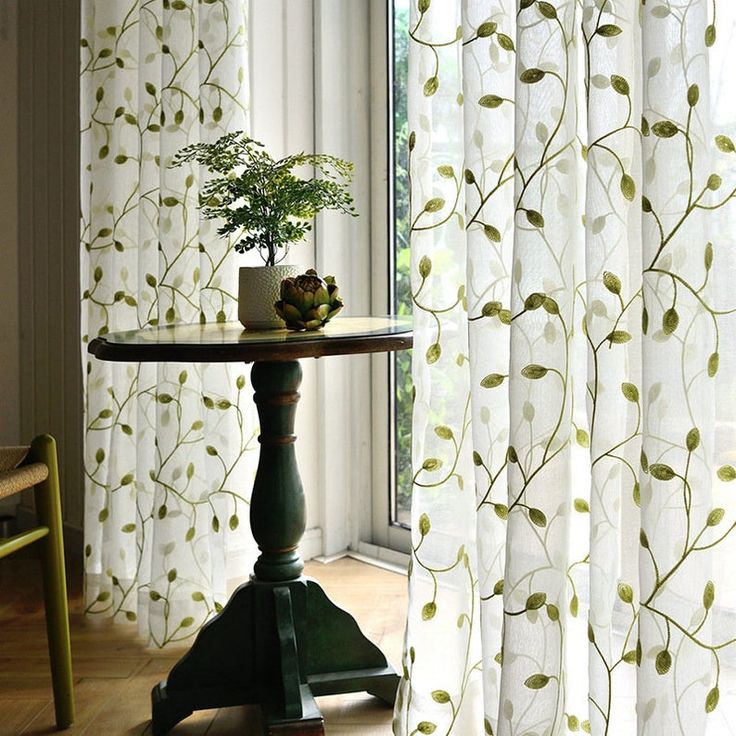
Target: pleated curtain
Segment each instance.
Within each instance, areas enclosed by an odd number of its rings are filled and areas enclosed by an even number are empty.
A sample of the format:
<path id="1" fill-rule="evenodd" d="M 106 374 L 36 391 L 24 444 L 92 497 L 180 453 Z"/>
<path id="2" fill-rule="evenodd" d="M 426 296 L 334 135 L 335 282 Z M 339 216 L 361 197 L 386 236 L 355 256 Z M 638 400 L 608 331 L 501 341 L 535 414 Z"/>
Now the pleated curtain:
<path id="1" fill-rule="evenodd" d="M 725 736 L 736 730 L 736 470 L 736 248 L 733 63 L 736 8 L 717 0 L 580 0 L 412 0 L 409 33 L 409 152 L 413 306 L 415 323 L 412 542 L 409 609 L 402 677 L 393 727 L 396 734 L 535 736 L 580 733 L 613 736 Z"/>
<path id="2" fill-rule="evenodd" d="M 87 613 L 138 622 L 139 632 L 157 647 L 190 638 L 226 600 L 227 564 L 237 550 L 248 549 L 248 498 L 255 457 L 256 427 L 246 366 L 157 363 L 105 363 L 90 357 L 85 350 L 90 339 L 110 332 L 181 323 L 219 322 L 236 318 L 236 265 L 230 246 L 198 212 L 198 192 L 206 173 L 196 168 L 169 168 L 173 155 L 186 144 L 212 141 L 229 131 L 248 128 L 247 0 L 83 0 L 81 39 L 81 305 L 85 427 L 85 561 Z"/>

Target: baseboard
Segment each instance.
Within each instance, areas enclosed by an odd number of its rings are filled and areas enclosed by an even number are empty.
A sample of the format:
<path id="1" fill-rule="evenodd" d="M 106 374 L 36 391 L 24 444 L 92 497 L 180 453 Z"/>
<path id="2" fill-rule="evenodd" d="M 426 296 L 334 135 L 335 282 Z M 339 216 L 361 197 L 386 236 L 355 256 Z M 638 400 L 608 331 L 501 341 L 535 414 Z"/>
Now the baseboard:
<path id="1" fill-rule="evenodd" d="M 307 561 L 316 558 L 322 554 L 323 548 L 322 529 L 318 527 L 314 527 L 306 530 L 299 544 L 299 553 L 303 560 Z"/>
<path id="2" fill-rule="evenodd" d="M 399 574 L 406 575 L 410 559 L 409 555 L 376 545 L 364 542 L 360 542 L 357 550 L 347 549 L 335 555 L 315 557 L 315 561 L 325 564 L 347 557 Z"/>

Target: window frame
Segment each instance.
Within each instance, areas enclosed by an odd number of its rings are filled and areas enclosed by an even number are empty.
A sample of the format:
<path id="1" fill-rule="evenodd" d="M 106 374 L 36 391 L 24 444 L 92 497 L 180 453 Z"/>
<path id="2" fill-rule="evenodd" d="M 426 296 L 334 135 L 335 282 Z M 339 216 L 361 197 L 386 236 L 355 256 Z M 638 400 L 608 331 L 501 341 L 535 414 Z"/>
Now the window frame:
<path id="1" fill-rule="evenodd" d="M 372 275 L 371 301 L 373 313 L 393 312 L 395 293 L 394 269 L 395 265 L 395 231 L 393 214 L 394 192 L 394 165 L 393 50 L 393 0 L 373 0 L 370 7 L 371 173 L 372 194 L 371 227 L 373 235 L 371 245 Z M 396 490 L 396 460 L 395 401 L 392 395 L 395 382 L 394 354 L 372 356 L 372 442 L 373 472 L 371 540 L 375 545 L 408 554 L 411 549 L 411 534 L 408 528 L 392 521 Z"/>

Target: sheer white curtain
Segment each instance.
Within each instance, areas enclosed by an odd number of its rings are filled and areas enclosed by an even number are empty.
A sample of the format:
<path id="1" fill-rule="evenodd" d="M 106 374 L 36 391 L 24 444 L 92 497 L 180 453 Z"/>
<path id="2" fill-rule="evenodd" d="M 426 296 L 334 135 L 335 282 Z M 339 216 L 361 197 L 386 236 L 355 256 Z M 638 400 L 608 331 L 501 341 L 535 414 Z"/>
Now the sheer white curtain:
<path id="1" fill-rule="evenodd" d="M 87 612 L 137 621 L 142 634 L 158 647 L 191 636 L 226 599 L 226 565 L 228 552 L 247 543 L 249 481 L 255 456 L 255 420 L 245 369 L 237 366 L 103 363 L 86 355 L 87 341 L 106 332 L 182 322 L 224 321 L 235 317 L 236 268 L 228 245 L 200 215 L 196 202 L 203 171 L 168 168 L 172 157 L 183 145 L 216 139 L 224 132 L 247 128 L 248 86 L 247 59 L 247 0 L 83 0 L 81 49 L 82 279 L 82 326 L 85 373 L 86 574 Z"/>
<path id="2" fill-rule="evenodd" d="M 736 551 L 736 385 L 735 204 L 734 137 L 736 118 L 729 53 L 736 38 L 736 7 L 706 0 L 665 1 L 413 0 L 410 33 L 409 108 L 413 294 L 415 314 L 413 548 L 404 670 L 393 727 L 395 735 L 432 734 L 669 734 L 722 736 L 736 728 L 736 585 L 728 563 Z"/>

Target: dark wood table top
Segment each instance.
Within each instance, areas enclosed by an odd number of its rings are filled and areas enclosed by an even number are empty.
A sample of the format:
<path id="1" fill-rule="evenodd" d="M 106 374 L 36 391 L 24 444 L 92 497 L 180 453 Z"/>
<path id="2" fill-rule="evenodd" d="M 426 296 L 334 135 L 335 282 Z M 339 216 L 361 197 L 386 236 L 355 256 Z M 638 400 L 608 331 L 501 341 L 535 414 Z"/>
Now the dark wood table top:
<path id="1" fill-rule="evenodd" d="M 241 362 L 294 360 L 302 358 L 405 350 L 412 347 L 412 324 L 410 318 L 390 316 L 349 317 L 340 315 L 319 332 L 295 332 L 285 330 L 245 331 L 239 322 L 175 325 L 111 333 L 93 339 L 88 346 L 88 351 L 100 360 L 140 362 Z"/>

